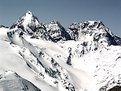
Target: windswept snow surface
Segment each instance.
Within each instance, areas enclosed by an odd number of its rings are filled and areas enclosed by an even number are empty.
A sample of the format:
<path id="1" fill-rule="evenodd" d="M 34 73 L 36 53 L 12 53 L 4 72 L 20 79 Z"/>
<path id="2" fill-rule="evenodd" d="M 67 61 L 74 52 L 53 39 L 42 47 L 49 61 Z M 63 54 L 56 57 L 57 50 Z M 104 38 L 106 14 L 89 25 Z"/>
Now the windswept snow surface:
<path id="1" fill-rule="evenodd" d="M 0 75 L 0 87 L 1 91 L 42 91 L 40 90 L 31 83 L 28 81 L 22 78 L 16 73 L 11 71 L 8 71 Z"/>
<path id="2" fill-rule="evenodd" d="M 53 21 L 47 24 L 40 23 L 37 17 L 33 15 L 30 11 L 26 12 L 20 19 L 9 28 L 4 27 L 0 27 L 0 85 L 0 91 L 58 91 L 107 91 L 112 88 L 116 86 L 121 86 L 121 45 L 121 38 L 115 35 L 100 21 L 87 21 L 79 23 L 72 23 L 67 30 L 57 21 Z"/>

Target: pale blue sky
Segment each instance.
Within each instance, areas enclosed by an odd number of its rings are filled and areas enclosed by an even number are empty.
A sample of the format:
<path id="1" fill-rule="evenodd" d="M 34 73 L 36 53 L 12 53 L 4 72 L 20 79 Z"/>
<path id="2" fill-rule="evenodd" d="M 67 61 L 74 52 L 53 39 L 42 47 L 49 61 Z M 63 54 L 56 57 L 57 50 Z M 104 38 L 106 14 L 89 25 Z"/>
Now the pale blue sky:
<path id="1" fill-rule="evenodd" d="M 121 36 L 121 0 L 0 0 L 0 25 L 2 24 L 8 26 L 12 25 L 12 23 L 13 23 L 27 11 L 29 10 L 34 13 L 34 15 L 38 17 L 40 21 L 46 23 L 51 21 L 54 19 L 58 20 L 61 24 L 65 27 L 69 26 L 72 22 L 79 22 L 89 20 L 100 20 L 108 27 L 109 27 L 112 32 L 120 36 Z"/>

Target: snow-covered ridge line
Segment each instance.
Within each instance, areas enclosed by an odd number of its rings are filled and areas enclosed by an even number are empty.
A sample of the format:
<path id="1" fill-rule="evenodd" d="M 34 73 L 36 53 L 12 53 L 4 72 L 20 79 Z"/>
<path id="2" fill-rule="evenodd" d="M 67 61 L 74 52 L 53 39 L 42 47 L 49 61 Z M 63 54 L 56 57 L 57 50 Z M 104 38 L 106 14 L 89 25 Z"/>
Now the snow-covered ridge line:
<path id="1" fill-rule="evenodd" d="M 76 41 L 81 39 L 82 36 L 83 38 L 82 34 L 86 34 L 86 35 L 90 34 L 90 36 L 98 38 L 100 37 L 104 37 L 109 38 L 110 36 L 110 39 L 111 43 L 109 43 L 114 45 L 117 44 L 121 44 L 120 40 L 121 40 L 120 38 L 116 36 L 100 21 L 87 21 L 79 23 L 73 23 L 67 28 L 69 29 L 64 28 L 60 23 L 59 21 L 53 20 L 52 22 L 45 24 L 39 21 L 39 19 L 35 16 L 34 16 L 32 12 L 28 11 L 28 12 L 24 14 L 21 18 L 19 18 L 17 22 L 13 24 L 10 28 L 11 29 L 15 30 L 21 28 L 23 33 L 28 34 L 30 34 L 32 38 L 37 38 L 37 39 L 41 38 L 42 39 L 51 41 L 56 42 L 63 40 L 63 41 L 72 40 L 76 40 Z"/>
<path id="2" fill-rule="evenodd" d="M 20 90 L 29 91 L 86 91 L 111 91 L 116 88 L 120 89 L 121 83 L 121 70 L 120 72 L 121 64 L 121 38 L 112 33 L 109 28 L 108 28 L 100 21 L 88 21 L 77 23 L 72 23 L 67 29 L 62 26 L 58 21 L 53 21 L 49 23 L 45 24 L 40 22 L 38 18 L 34 16 L 32 12 L 28 11 L 28 12 L 24 14 L 20 19 L 9 28 L 3 27 L 5 26 L 0 27 L 0 75 L 0 90 L 3 89 L 3 91 L 22 91 Z M 12 85 L 15 85 L 10 81 L 15 81 L 16 87 Z M 8 83 L 5 82 L 8 81 Z"/>

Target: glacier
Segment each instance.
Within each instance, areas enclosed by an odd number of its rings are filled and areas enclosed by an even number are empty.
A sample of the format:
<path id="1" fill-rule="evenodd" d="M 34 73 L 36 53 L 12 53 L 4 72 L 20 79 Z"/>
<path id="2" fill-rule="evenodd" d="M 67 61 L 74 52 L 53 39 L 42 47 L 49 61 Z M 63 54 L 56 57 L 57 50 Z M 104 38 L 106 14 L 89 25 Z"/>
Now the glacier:
<path id="1" fill-rule="evenodd" d="M 0 26 L 0 84 L 0 91 L 116 91 L 120 91 L 121 87 L 121 70 L 120 72 L 121 64 L 121 38 L 112 33 L 109 28 L 104 25 L 101 21 L 86 21 L 78 23 L 76 22 L 72 23 L 68 28 L 64 28 L 61 23 L 55 20 L 46 24 L 39 21 L 39 20 L 32 12 L 28 11 L 14 23 L 10 27 Z"/>

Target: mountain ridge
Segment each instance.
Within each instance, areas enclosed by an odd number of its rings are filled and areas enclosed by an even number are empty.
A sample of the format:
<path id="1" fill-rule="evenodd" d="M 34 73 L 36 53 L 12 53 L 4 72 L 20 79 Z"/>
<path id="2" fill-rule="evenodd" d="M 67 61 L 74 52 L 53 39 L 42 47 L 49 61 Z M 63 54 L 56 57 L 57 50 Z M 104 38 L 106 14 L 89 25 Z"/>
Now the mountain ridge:
<path id="1" fill-rule="evenodd" d="M 27 80 L 33 84 L 42 91 L 46 91 L 50 89 L 50 91 L 111 91 L 109 90 L 116 86 L 121 86 L 120 77 L 121 73 L 119 69 L 120 69 L 121 57 L 121 38 L 115 35 L 100 21 L 87 21 L 79 23 L 72 23 L 67 29 L 62 26 L 59 22 L 55 20 L 51 22 L 46 24 L 40 23 L 39 19 L 35 16 L 29 11 L 24 14 L 20 19 L 9 28 L 1 27 L 0 30 L 0 52 L 1 50 L 0 57 L 0 74 L 7 70 L 11 70 L 26 80 Z M 4 85 L 0 85 L 0 87 L 2 86 Z"/>

